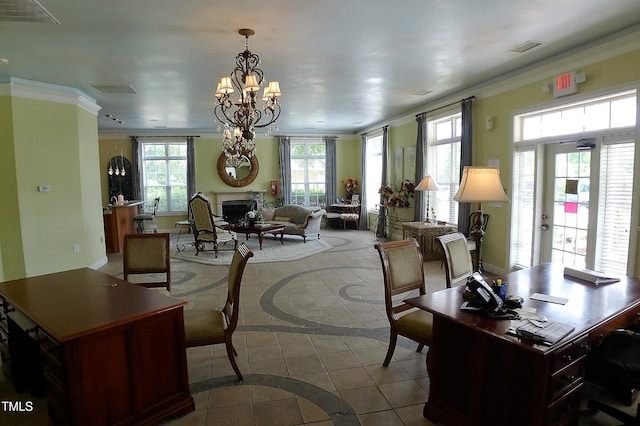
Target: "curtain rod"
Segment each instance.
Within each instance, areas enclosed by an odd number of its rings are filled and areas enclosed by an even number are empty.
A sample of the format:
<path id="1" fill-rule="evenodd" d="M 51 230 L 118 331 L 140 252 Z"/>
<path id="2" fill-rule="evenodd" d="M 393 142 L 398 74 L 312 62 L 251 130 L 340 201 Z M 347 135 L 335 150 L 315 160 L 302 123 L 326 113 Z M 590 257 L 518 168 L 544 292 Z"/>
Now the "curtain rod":
<path id="1" fill-rule="evenodd" d="M 419 115 L 424 114 L 428 114 L 439 110 L 461 103 L 468 100 L 472 101 L 476 99 L 476 97 L 474 96 L 470 96 L 470 97 L 462 99 L 456 102 L 452 102 L 448 104 L 429 110 L 416 115 L 416 117 Z"/>
<path id="2" fill-rule="evenodd" d="M 187 136 L 181 135 L 159 135 L 155 136 L 151 135 L 139 136 L 132 135 L 128 137 L 141 138 L 181 138 L 194 137 L 198 138 L 201 136 L 197 135 L 185 135 Z"/>

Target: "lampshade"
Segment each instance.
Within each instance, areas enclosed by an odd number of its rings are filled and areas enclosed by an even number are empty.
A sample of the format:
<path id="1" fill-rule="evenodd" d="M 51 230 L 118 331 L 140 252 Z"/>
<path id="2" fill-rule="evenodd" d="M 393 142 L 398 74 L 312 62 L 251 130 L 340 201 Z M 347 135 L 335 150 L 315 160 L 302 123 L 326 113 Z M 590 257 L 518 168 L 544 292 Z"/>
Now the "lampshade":
<path id="1" fill-rule="evenodd" d="M 437 184 L 435 180 L 429 175 L 426 175 L 414 189 L 414 190 L 421 191 L 436 191 L 439 189 Z"/>
<path id="2" fill-rule="evenodd" d="M 465 166 L 459 188 L 453 199 L 459 202 L 509 202 L 510 200 L 505 193 L 500 180 L 499 169 L 496 167 Z"/>

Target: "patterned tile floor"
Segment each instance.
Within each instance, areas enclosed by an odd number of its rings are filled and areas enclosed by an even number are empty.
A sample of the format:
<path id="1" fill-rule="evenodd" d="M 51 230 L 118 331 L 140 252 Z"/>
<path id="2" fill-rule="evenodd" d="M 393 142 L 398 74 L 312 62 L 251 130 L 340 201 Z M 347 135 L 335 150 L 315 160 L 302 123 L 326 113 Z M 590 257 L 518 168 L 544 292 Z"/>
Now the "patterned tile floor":
<path id="1" fill-rule="evenodd" d="M 325 229 L 320 237 L 332 245 L 331 249 L 299 260 L 273 263 L 248 263 L 242 283 L 240 324 L 234 335 L 234 345 L 238 353 L 237 362 L 246 380 L 238 382 L 230 365 L 223 345 L 187 349 L 189 379 L 196 407 L 195 411 L 183 417 L 166 420 L 165 425 L 332 425 L 432 425 L 422 415 L 423 406 L 428 397 L 429 383 L 425 362 L 426 351 L 415 353 L 416 345 L 401 337 L 389 368 L 381 367 L 387 349 L 388 327 L 383 300 L 383 288 L 379 257 L 373 246 L 376 242 L 372 232 Z M 172 260 L 173 296 L 190 302 L 186 308 L 221 307 L 226 296 L 227 267 Z M 0 424 L 45 425 L 47 421 L 45 400 L 15 393 L 6 379 L 0 374 L 0 400 L 33 400 L 36 410 L 9 418 L 0 409 Z M 439 261 L 425 262 L 428 292 L 444 288 L 444 273 Z M 100 270 L 122 277 L 121 255 L 109 255 L 109 264 Z M 608 425 L 607 418 L 598 416 L 580 422 L 586 425 Z M 285 240 L 285 244 L 304 244 L 300 239 Z"/>

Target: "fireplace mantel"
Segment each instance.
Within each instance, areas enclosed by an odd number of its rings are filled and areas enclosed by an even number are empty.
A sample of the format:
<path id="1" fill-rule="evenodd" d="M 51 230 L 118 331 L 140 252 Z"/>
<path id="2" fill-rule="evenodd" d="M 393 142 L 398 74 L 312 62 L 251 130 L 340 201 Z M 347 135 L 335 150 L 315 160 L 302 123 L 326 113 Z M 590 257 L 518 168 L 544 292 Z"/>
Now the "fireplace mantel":
<path id="1" fill-rule="evenodd" d="M 215 197 L 216 205 L 216 215 L 222 216 L 222 204 L 224 201 L 237 200 L 246 200 L 255 198 L 258 204 L 258 208 L 262 207 L 263 205 L 264 196 L 267 190 L 243 190 L 239 191 L 237 190 L 235 191 L 212 191 Z"/>

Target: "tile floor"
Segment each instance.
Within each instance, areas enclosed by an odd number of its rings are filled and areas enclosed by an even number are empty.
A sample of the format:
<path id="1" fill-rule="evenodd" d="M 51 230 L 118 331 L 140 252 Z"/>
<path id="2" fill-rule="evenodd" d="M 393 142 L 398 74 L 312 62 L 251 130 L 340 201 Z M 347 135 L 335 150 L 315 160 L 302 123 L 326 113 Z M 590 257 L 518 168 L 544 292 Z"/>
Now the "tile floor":
<path id="1" fill-rule="evenodd" d="M 364 231 L 327 229 L 322 231 L 322 239 L 330 243 L 332 248 L 319 254 L 295 261 L 272 263 L 247 263 L 241 293 L 241 317 L 234 338 L 238 364 L 246 380 L 238 382 L 229 362 L 223 345 L 187 349 L 189 377 L 196 410 L 188 415 L 163 421 L 167 425 L 342 425 L 428 425 L 433 424 L 422 417 L 423 405 L 428 398 L 429 382 L 425 362 L 425 351 L 417 354 L 415 344 L 401 337 L 389 368 L 381 367 L 387 348 L 388 324 L 384 310 L 382 277 L 373 233 Z M 173 296 L 188 301 L 187 309 L 194 307 L 220 307 L 224 301 L 227 267 L 172 260 Z M 45 425 L 47 421 L 45 400 L 22 394 L 16 395 L 4 376 L 0 375 L 0 400 L 32 400 L 35 407 L 34 412 L 10 417 L 0 409 L 0 424 Z M 425 262 L 428 292 L 444 288 L 444 273 L 439 261 Z M 121 255 L 109 255 L 109 264 L 100 270 L 122 277 Z M 610 423 L 598 416 L 580 423 L 587 425 L 605 425 Z M 285 244 L 304 244 L 299 239 L 285 240 Z"/>

